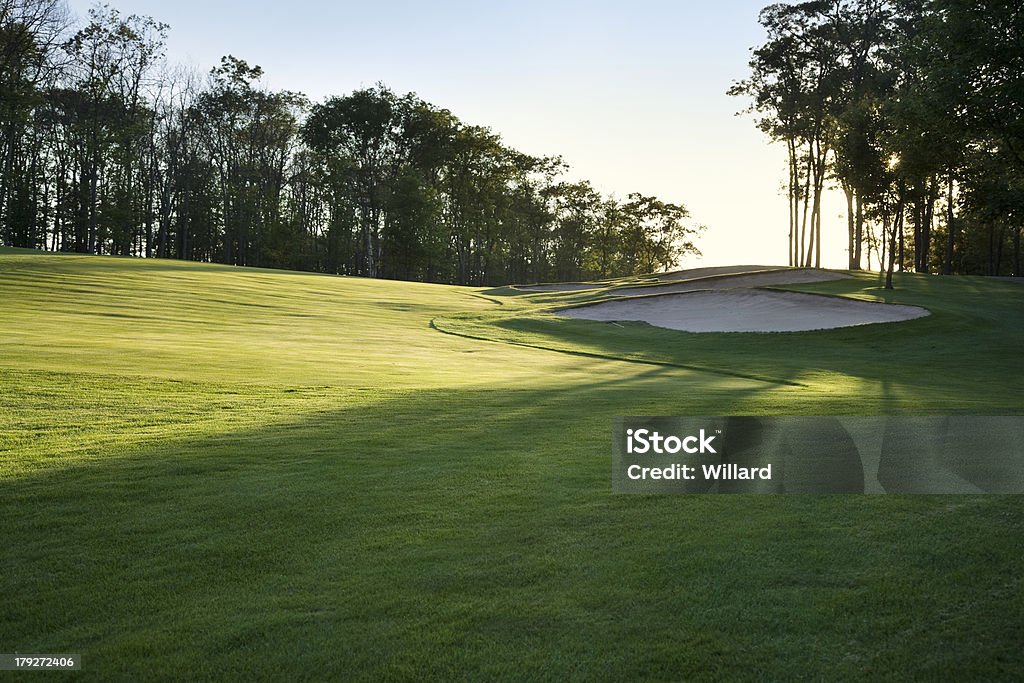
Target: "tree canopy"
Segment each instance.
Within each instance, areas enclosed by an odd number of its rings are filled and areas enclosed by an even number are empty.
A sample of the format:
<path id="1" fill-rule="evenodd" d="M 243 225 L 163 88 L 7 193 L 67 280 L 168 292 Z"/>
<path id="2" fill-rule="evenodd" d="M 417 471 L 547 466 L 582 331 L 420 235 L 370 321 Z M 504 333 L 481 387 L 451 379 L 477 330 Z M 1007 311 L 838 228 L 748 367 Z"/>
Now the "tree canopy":
<path id="1" fill-rule="evenodd" d="M 0 0 L 0 165 L 0 244 L 88 253 L 188 259 L 375 277 L 480 285 L 618 276 L 675 266 L 682 255 L 698 253 L 693 240 L 698 231 L 684 207 L 637 194 L 620 201 L 602 195 L 587 182 L 567 179 L 567 166 L 557 157 L 534 157 L 511 148 L 492 130 L 463 122 L 457 116 L 412 94 L 398 95 L 382 84 L 313 103 L 297 92 L 268 90 L 261 85 L 262 68 L 228 55 L 204 77 L 169 66 L 163 56 L 168 27 L 148 17 L 126 16 L 107 6 L 95 6 L 82 26 L 75 26 L 59 0 Z"/>
<path id="2" fill-rule="evenodd" d="M 979 3 L 968 0 L 814 0 L 806 3 L 768 5 L 759 17 L 768 34 L 766 42 L 752 51 L 749 76 L 731 87 L 730 94 L 748 97 L 759 128 L 788 150 L 790 222 L 789 245 L 791 265 L 820 265 L 821 197 L 829 181 L 847 194 L 849 268 L 861 268 L 874 250 L 878 264 L 890 274 L 895 270 L 1021 275 L 1020 236 L 1024 215 L 1024 128 L 1020 114 L 1024 107 L 1024 13 L 1018 3 L 1007 0 Z"/>

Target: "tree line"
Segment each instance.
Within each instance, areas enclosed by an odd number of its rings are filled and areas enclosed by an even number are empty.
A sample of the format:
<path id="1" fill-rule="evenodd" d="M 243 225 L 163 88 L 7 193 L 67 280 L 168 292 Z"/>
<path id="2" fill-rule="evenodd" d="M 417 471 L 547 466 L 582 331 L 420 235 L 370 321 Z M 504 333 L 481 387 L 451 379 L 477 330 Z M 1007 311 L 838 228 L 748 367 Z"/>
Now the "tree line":
<path id="1" fill-rule="evenodd" d="M 785 146 L 788 155 L 789 265 L 820 265 L 823 191 L 837 186 L 846 196 L 849 267 L 856 270 L 874 262 L 887 272 L 889 287 L 893 270 L 1021 276 L 1021 232 L 1024 216 L 1024 10 L 1018 0 L 818 0 L 768 6 L 759 15 L 768 38 L 752 51 L 749 77 L 733 85 L 729 94 L 749 97 L 760 129 Z"/>
<path id="2" fill-rule="evenodd" d="M 557 157 L 536 157 L 512 149 L 488 128 L 466 124 L 447 110 L 379 85 L 314 103 L 300 93 L 263 89 L 261 68 L 229 55 L 205 77 L 167 64 L 163 53 L 169 27 L 149 17 L 123 15 L 106 5 L 95 6 L 82 24 L 72 19 L 61 0 L 0 0 L 0 245 L 86 253 L 171 258 L 386 278 L 478 285 L 623 276 L 673 267 L 682 255 L 699 253 L 692 241 L 700 228 L 691 225 L 686 207 L 637 193 L 620 200 L 602 195 L 589 182 L 567 180 L 567 166 Z"/>

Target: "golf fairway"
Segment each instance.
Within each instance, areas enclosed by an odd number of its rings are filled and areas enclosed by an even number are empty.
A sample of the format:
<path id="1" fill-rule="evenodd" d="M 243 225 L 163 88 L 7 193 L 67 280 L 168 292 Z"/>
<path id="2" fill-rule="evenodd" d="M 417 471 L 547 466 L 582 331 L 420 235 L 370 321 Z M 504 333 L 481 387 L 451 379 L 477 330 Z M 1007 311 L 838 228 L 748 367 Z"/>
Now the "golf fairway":
<path id="1" fill-rule="evenodd" d="M 599 299 L 593 291 L 530 293 L 335 277 L 170 261 L 55 255 L 0 248 L 0 532 L 2 540 L 0 651 L 81 653 L 84 671 L 47 674 L 48 678 L 207 680 L 285 675 L 296 680 L 463 679 L 845 679 L 912 671 L 921 679 L 1011 679 L 1024 668 L 1024 507 L 1016 496 L 612 496 L 610 479 L 610 424 L 620 415 L 1020 415 L 1024 287 L 1012 281 L 897 275 L 895 292 L 884 292 L 874 274 L 786 289 L 924 307 L 932 315 L 904 322 L 804 333 L 695 335 L 638 324 L 562 319 L 553 310 Z"/>

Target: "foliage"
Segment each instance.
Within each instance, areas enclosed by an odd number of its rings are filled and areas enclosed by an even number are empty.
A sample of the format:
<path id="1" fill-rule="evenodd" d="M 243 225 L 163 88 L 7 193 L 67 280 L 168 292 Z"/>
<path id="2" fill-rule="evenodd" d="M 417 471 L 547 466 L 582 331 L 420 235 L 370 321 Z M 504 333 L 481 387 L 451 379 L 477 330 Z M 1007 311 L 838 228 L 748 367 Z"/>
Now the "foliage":
<path id="1" fill-rule="evenodd" d="M 387 278 L 472 284 L 606 277 L 632 274 L 637 268 L 672 268 L 684 254 L 697 253 L 683 207 L 666 223 L 663 202 L 619 205 L 584 183 L 563 180 L 566 167 L 558 158 L 536 158 L 511 149 L 490 129 L 469 125 L 411 93 L 400 97 L 381 84 L 313 104 L 299 93 L 269 91 L 260 85 L 262 68 L 226 55 L 204 80 L 168 68 L 161 57 L 168 27 L 147 17 L 123 16 L 107 6 L 94 7 L 85 26 L 72 32 L 57 0 L 0 0 L 0 74 L 5 94 L 0 112 L 0 244 L 73 252 L 187 259 Z"/>
<path id="2" fill-rule="evenodd" d="M 768 31 L 767 42 L 753 51 L 750 77 L 734 85 L 729 93 L 750 97 L 760 128 L 789 149 L 790 250 L 793 264 L 811 263 L 810 245 L 820 246 L 820 191 L 828 174 L 847 194 L 850 268 L 860 268 L 866 239 L 864 221 L 880 224 L 883 235 L 878 258 L 887 268 L 890 284 L 893 270 L 1021 275 L 1020 259 L 1024 134 L 1019 113 L 1024 104 L 1024 40 L 1024 17 L 1015 2 L 974 3 L 967 0 L 818 0 L 765 7 L 760 19 Z"/>

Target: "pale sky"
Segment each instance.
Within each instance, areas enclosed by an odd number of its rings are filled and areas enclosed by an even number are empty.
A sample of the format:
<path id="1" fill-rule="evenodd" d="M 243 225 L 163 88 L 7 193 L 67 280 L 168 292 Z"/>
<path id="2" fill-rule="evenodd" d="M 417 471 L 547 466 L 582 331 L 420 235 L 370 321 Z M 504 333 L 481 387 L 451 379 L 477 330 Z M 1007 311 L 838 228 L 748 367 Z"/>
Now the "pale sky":
<path id="1" fill-rule="evenodd" d="M 635 191 L 687 206 L 696 221 L 709 227 L 698 243 L 705 258 L 687 260 L 683 265 L 786 264 L 787 203 L 779 188 L 784 178 L 785 148 L 770 145 L 749 116 L 734 116 L 746 103 L 724 95 L 731 83 L 746 76 L 749 49 L 764 39 L 756 15 L 769 0 L 586 2 L 557 0 L 498 3 L 462 0 L 379 2 L 304 0 L 281 2 L 225 0 L 108 0 L 124 14 L 143 14 L 169 24 L 168 59 L 207 71 L 228 53 L 264 68 L 266 87 L 304 92 L 314 101 L 382 82 L 400 94 L 411 91 L 471 124 L 488 126 L 513 147 L 534 155 L 560 155 L 571 165 L 573 178 L 588 179 L 600 190 L 621 198 Z M 843 202 L 832 200 L 823 209 L 823 266 L 846 267 Z M 68 0 L 72 10 L 83 17 L 92 2 Z"/>

